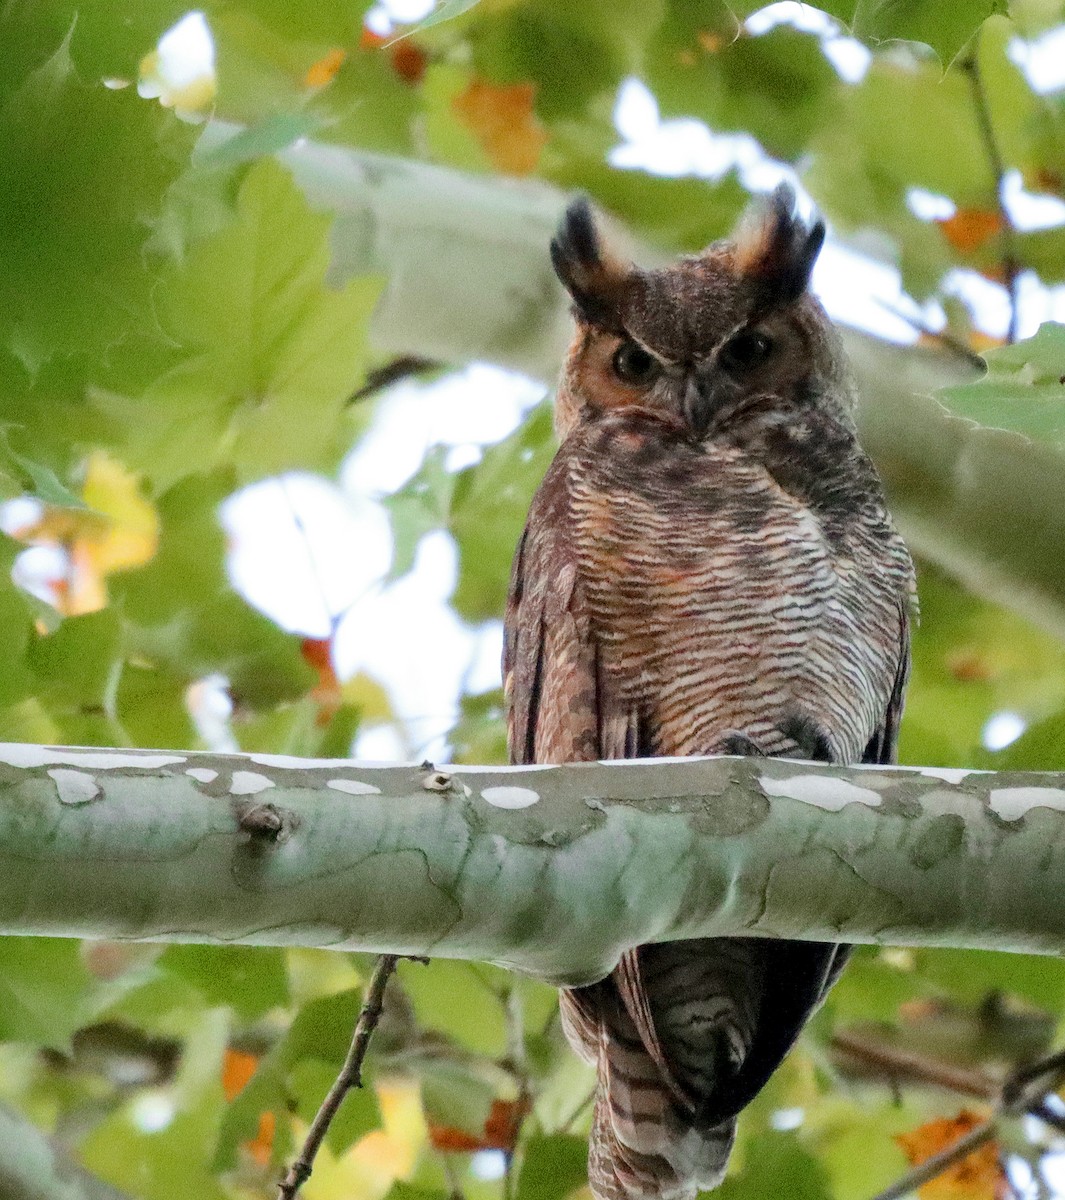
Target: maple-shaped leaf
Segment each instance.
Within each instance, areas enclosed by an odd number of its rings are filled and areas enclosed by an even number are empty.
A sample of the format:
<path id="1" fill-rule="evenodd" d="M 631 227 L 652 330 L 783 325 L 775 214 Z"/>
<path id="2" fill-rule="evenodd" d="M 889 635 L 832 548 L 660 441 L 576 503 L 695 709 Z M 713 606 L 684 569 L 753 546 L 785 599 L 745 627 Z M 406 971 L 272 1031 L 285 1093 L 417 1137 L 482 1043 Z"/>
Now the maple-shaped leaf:
<path id="1" fill-rule="evenodd" d="M 1009 1194 L 1006 1176 L 1000 1160 L 1001 1150 L 998 1142 L 992 1138 L 917 1190 L 921 1200 L 1005 1200 Z M 918 1165 L 953 1145 L 983 1123 L 984 1118 L 970 1110 L 963 1110 L 954 1117 L 935 1119 L 907 1133 L 897 1135 L 895 1139 L 912 1165 Z"/>

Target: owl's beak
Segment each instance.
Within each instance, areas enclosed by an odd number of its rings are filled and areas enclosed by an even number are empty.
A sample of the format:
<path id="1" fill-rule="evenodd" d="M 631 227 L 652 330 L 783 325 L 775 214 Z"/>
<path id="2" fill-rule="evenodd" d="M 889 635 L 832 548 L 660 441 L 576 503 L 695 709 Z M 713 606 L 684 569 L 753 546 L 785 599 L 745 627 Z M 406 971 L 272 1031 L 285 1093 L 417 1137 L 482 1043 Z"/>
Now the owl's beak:
<path id="1" fill-rule="evenodd" d="M 684 415 L 693 433 L 700 438 L 707 433 L 720 402 L 720 397 L 716 395 L 713 378 L 706 376 L 701 376 L 693 372 L 686 377 L 683 405 Z"/>

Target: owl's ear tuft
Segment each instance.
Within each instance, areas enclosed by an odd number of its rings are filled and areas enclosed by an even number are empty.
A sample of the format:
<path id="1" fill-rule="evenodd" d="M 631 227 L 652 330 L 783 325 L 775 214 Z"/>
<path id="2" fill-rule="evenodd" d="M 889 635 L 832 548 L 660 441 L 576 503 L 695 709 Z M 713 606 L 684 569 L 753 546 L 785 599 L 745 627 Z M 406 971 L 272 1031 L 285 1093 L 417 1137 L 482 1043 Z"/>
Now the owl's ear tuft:
<path id="1" fill-rule="evenodd" d="M 590 323 L 612 328 L 619 324 L 618 311 L 623 292 L 631 269 L 603 244 L 589 200 L 581 197 L 569 205 L 550 245 L 551 260 L 557 275 L 569 293 L 580 316 Z"/>
<path id="2" fill-rule="evenodd" d="M 776 305 L 791 303 L 807 289 L 814 264 L 825 239 L 825 224 L 819 217 L 808 225 L 796 212 L 794 191 L 786 184 L 781 184 L 741 225 L 735 241 L 734 262 L 737 272 L 754 283 L 764 303 Z"/>

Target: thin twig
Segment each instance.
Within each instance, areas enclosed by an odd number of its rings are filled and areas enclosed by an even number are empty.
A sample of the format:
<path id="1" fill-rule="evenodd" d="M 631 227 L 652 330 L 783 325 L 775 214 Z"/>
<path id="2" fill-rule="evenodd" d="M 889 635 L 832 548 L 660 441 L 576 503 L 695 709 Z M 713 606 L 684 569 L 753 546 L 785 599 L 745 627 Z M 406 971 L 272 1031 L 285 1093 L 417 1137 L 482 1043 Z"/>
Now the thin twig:
<path id="1" fill-rule="evenodd" d="M 369 372 L 363 385 L 351 394 L 347 402 L 348 406 L 357 403 L 406 378 L 440 369 L 443 364 L 427 358 L 411 355 L 399 357 Z"/>
<path id="2" fill-rule="evenodd" d="M 370 1040 L 382 1013 L 384 992 L 389 978 L 395 969 L 399 955 L 382 955 L 378 960 L 369 984 L 364 1002 L 343 1067 L 315 1117 L 299 1155 L 279 1185 L 277 1200 L 295 1200 L 301 1186 L 311 1175 L 315 1157 L 346 1094 L 350 1089 L 362 1087 L 361 1070 Z"/>
<path id="3" fill-rule="evenodd" d="M 1008 343 L 1016 342 L 1019 322 L 1019 277 L 1022 269 L 1017 247 L 1017 231 L 1005 202 L 1005 183 L 1006 169 L 994 132 L 989 103 L 978 60 L 979 44 L 979 32 L 974 49 L 959 65 L 970 81 L 977 122 L 994 180 L 998 212 L 1002 223 L 1001 240 L 1003 254 L 1002 268 L 1010 305 L 1010 313 L 1006 339 Z"/>
<path id="4" fill-rule="evenodd" d="M 992 1117 L 972 1130 L 957 1142 L 922 1162 L 895 1183 L 876 1195 L 873 1200 L 897 1200 L 908 1195 L 922 1185 L 937 1177 L 957 1162 L 965 1158 L 995 1136 L 998 1122 Z"/>
<path id="5" fill-rule="evenodd" d="M 1045 1119 L 1041 1110 L 1046 1108 L 1045 1095 L 1058 1084 L 1065 1069 L 1065 1050 L 1060 1050 L 1034 1063 L 1015 1070 L 1002 1086 L 994 1114 L 955 1143 L 917 1165 L 895 1183 L 875 1196 L 872 1200 L 899 1200 L 937 1176 L 993 1138 L 996 1133 L 1000 1116 L 1018 1116 L 1028 1112 Z M 1038 1096 L 1026 1095 L 1030 1085 L 1041 1080 L 1045 1085 Z"/>
<path id="6" fill-rule="evenodd" d="M 596 1097 L 597 1087 L 593 1086 L 568 1117 L 554 1131 L 559 1134 L 569 1133 L 572 1128 L 587 1108 L 591 1106 Z"/>

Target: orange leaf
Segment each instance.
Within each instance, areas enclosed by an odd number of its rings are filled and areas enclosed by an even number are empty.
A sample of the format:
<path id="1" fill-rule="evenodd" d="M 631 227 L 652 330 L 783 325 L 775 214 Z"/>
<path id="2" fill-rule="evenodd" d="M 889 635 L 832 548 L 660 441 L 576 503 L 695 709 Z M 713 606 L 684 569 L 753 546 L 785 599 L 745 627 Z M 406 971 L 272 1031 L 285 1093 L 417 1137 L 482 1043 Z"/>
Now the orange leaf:
<path id="1" fill-rule="evenodd" d="M 318 680 L 310 694 L 312 699 L 317 703 L 319 710 L 317 724 L 326 725 L 343 701 L 342 685 L 335 672 L 331 657 L 331 641 L 327 639 L 304 638 L 301 643 L 301 656 L 318 673 Z"/>
<path id="2" fill-rule="evenodd" d="M 917 1189 L 920 1200 L 1003 1200 L 1009 1194 L 1006 1177 L 1000 1161 L 1000 1146 L 993 1140 L 979 1147 L 935 1178 Z M 954 1144 L 983 1122 L 983 1118 L 968 1110 L 962 1110 L 955 1118 L 937 1118 L 908 1133 L 897 1135 L 895 1139 L 912 1165 L 917 1165 Z"/>
<path id="3" fill-rule="evenodd" d="M 430 1125 L 429 1129 L 430 1143 L 437 1149 L 450 1152 L 470 1152 L 493 1149 L 510 1152 L 514 1149 L 522 1121 L 529 1111 L 530 1105 L 528 1098 L 514 1100 L 494 1099 L 481 1136 L 477 1136 L 452 1126 Z"/>
<path id="4" fill-rule="evenodd" d="M 535 170 L 547 137 L 534 112 L 535 85 L 529 83 L 501 86 L 475 79 L 452 103 L 457 116 L 474 134 L 493 165 L 501 171 L 516 175 L 525 175 Z"/>
<path id="5" fill-rule="evenodd" d="M 247 1052 L 226 1048 L 224 1055 L 222 1069 L 222 1083 L 226 1102 L 232 1102 L 248 1083 L 256 1071 L 259 1060 L 258 1056 Z"/>
<path id="6" fill-rule="evenodd" d="M 424 76 L 427 68 L 428 58 L 424 51 L 415 45 L 410 40 L 406 39 L 395 44 L 391 51 L 391 58 L 393 69 L 404 81 L 412 85 L 420 82 Z"/>
<path id="7" fill-rule="evenodd" d="M 375 32 L 367 27 L 363 27 L 360 35 L 359 48 L 363 50 L 368 50 L 380 48 L 387 43 L 388 38 Z"/>
<path id="8" fill-rule="evenodd" d="M 332 81 L 347 57 L 347 52 L 339 48 L 334 48 L 310 67 L 307 72 L 304 79 L 304 85 L 309 88 L 319 88 L 323 87 Z"/>
<path id="9" fill-rule="evenodd" d="M 259 1056 L 227 1047 L 224 1053 L 222 1068 L 222 1085 L 227 1103 L 236 1098 L 252 1078 L 259 1063 Z M 265 1112 L 260 1115 L 256 1136 L 242 1145 L 253 1160 L 261 1166 L 267 1166 L 270 1161 L 276 1129 L 276 1119 L 273 1112 Z"/>
<path id="10" fill-rule="evenodd" d="M 977 208 L 959 208 L 952 217 L 937 222 L 952 247 L 962 253 L 969 253 L 979 248 L 996 235 L 1002 231 L 1004 222 L 1000 213 Z"/>
<path id="11" fill-rule="evenodd" d="M 244 1143 L 244 1147 L 255 1162 L 264 1167 L 269 1164 L 271 1156 L 276 1129 L 276 1118 L 274 1112 L 265 1112 L 260 1115 L 258 1128 L 255 1138 Z"/>

